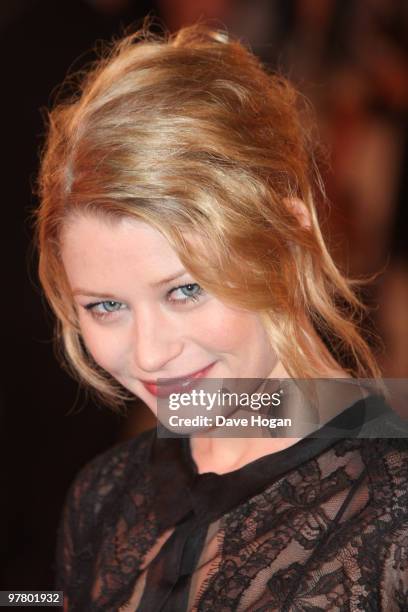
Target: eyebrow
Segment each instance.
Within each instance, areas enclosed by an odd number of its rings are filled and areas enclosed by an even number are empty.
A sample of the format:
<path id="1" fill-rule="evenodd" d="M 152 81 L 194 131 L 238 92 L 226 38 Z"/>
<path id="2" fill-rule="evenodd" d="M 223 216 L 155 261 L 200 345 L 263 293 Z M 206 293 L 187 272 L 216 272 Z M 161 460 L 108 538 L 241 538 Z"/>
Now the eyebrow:
<path id="1" fill-rule="evenodd" d="M 116 299 L 114 295 L 107 293 L 103 293 L 92 291 L 85 289 L 81 288 L 77 288 L 71 292 L 74 295 L 82 294 L 80 295 L 86 295 L 110 299 Z M 186 274 L 186 270 L 183 269 L 166 278 L 151 284 L 152 287 L 161 287 L 177 279 Z"/>

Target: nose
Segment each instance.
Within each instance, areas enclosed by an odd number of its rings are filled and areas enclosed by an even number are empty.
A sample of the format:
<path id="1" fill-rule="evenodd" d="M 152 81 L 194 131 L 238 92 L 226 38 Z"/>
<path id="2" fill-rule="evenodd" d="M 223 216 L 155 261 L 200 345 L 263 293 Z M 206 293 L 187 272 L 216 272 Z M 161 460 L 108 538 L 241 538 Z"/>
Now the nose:
<path id="1" fill-rule="evenodd" d="M 155 377 L 166 376 L 166 366 L 182 352 L 183 344 L 180 326 L 174 321 L 170 315 L 161 310 L 159 305 L 144 304 L 135 312 L 131 340 L 131 350 L 134 369 L 142 378 L 148 375 Z"/>

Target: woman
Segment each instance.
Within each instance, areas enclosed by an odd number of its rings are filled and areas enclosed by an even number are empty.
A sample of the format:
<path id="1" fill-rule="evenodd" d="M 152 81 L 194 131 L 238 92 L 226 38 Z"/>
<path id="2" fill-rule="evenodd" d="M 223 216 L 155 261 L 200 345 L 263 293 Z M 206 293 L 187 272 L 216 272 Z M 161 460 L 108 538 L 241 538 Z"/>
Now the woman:
<path id="1" fill-rule="evenodd" d="M 327 252 L 319 227 L 316 201 L 320 184 L 314 161 L 314 139 L 302 101 L 286 80 L 268 73 L 241 44 L 203 26 L 192 26 L 167 39 L 136 35 L 124 39 L 84 77 L 78 95 L 51 111 L 49 131 L 40 170 L 40 204 L 37 220 L 41 283 L 58 320 L 58 332 L 71 370 L 112 406 L 120 407 L 127 398 L 138 396 L 157 414 L 158 399 L 170 386 L 197 379 L 334 379 L 379 378 L 377 366 L 355 323 L 361 304 Z M 327 422 L 316 436 L 262 438 L 158 437 L 155 428 L 98 456 L 80 472 L 69 491 L 59 533 L 57 582 L 68 610 L 134 610 L 154 612 L 192 610 L 408 610 L 407 527 L 407 448 L 404 440 L 327 437 Z M 376 396 L 343 404 L 335 426 L 352 421 L 358 431 L 365 405 L 382 403 Z"/>

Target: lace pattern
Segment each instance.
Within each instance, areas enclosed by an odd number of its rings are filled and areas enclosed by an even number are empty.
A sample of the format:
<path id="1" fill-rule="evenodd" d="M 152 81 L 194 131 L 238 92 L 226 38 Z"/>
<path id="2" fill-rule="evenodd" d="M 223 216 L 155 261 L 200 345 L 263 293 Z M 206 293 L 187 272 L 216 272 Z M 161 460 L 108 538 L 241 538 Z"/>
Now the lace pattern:
<path id="1" fill-rule="evenodd" d="M 153 453 L 158 441 L 154 429 L 131 441 L 120 444 L 96 458 L 80 472 L 69 491 L 60 524 L 57 548 L 57 588 L 64 591 L 70 611 L 135 610 L 139 612 L 229 611 L 278 612 L 361 611 L 408 612 L 408 441 L 404 439 L 345 439 L 329 442 L 322 451 L 316 440 L 310 441 L 309 460 L 295 464 L 301 448 L 296 444 L 282 452 L 274 453 L 229 474 L 197 474 L 180 440 L 160 440 L 175 461 L 169 462 L 166 453 Z M 235 493 L 229 493 L 235 485 L 248 487 L 237 505 Z"/>

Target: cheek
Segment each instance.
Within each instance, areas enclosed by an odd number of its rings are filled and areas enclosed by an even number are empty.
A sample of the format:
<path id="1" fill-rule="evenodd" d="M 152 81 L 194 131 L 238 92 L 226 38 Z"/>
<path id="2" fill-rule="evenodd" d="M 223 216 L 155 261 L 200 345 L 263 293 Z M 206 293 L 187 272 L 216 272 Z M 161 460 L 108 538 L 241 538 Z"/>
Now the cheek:
<path id="1" fill-rule="evenodd" d="M 123 369 L 124 357 L 120 347 L 117 334 L 105 330 L 103 334 L 99 329 L 97 331 L 93 325 L 81 324 L 81 331 L 83 339 L 88 351 L 99 366 L 114 376 Z"/>
<path id="2" fill-rule="evenodd" d="M 247 312 L 227 306 L 213 299 L 204 319 L 203 316 L 199 321 L 195 322 L 195 331 L 206 344 L 217 350 L 224 352 L 229 352 L 241 349 L 247 352 L 248 348 L 256 346 L 261 347 L 268 351 L 270 350 L 266 334 L 256 314 Z"/>

